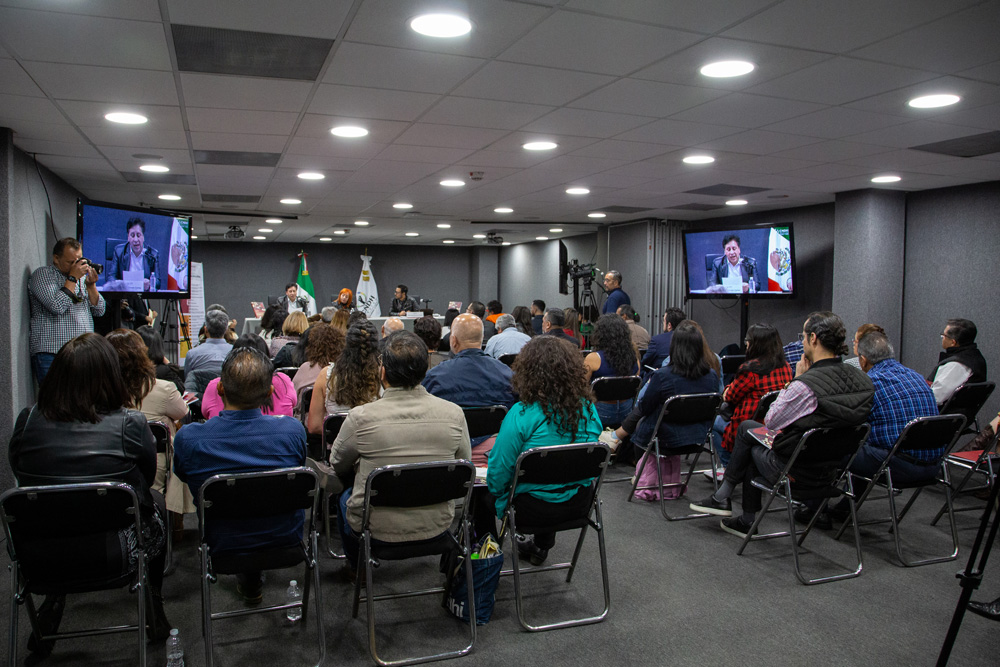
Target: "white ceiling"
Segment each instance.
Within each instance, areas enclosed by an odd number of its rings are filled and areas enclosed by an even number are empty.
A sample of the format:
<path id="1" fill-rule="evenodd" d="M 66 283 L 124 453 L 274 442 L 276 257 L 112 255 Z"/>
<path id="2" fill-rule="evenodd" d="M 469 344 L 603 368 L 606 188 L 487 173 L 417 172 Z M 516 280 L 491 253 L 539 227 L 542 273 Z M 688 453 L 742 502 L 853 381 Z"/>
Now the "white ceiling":
<path id="1" fill-rule="evenodd" d="M 685 192 L 722 183 L 763 188 L 739 212 L 830 202 L 839 191 L 871 187 L 870 177 L 891 171 L 903 178 L 889 189 L 920 190 L 1000 179 L 1000 153 L 966 159 L 911 150 L 911 146 L 1000 130 L 1000 1 L 954 0 L 536 0 L 254 0 L 0 0 L 0 125 L 13 128 L 15 144 L 93 199 L 154 206 L 164 191 L 183 196 L 178 208 L 239 213 L 245 217 L 195 216 L 196 234 L 219 233 L 229 224 L 242 224 L 250 234 L 270 226 L 269 239 L 298 244 L 348 228 L 336 241 L 420 244 L 452 239 L 472 244 L 472 234 L 499 229 L 510 242 L 527 241 L 557 225 L 568 235 L 596 229 L 587 212 L 612 205 L 649 208 L 638 214 L 609 214 L 604 223 L 647 217 L 693 220 L 732 214 L 730 207 L 705 212 L 671 209 L 684 204 L 721 204 L 725 198 Z M 335 40 L 317 77 L 311 81 L 178 72 L 172 29 L 176 24 Z M 408 30 L 408 18 L 441 7 L 458 9 L 474 22 L 472 35 L 454 40 L 429 39 Z M 279 153 L 277 168 L 195 164 L 195 150 Z M 195 186 L 127 182 L 122 173 L 136 173 L 144 155 L 158 155 L 174 175 L 194 177 Z M 705 79 L 697 71 L 705 62 L 739 58 L 758 64 L 749 76 L 724 80 Z M 905 104 L 912 96 L 942 92 L 961 95 L 958 106 L 920 111 Z M 113 110 L 137 111 L 150 118 L 144 126 L 111 125 L 102 116 Z M 328 129 L 345 121 L 366 126 L 371 133 L 363 139 L 336 139 Z M 260 196 L 259 205 L 202 203 L 202 194 Z M 691 167 L 680 160 L 694 151 L 717 157 L 713 165 Z M 544 139 L 560 144 L 553 152 L 527 153 L 521 144 Z M 277 227 L 245 213 L 296 215 Z M 296 174 L 305 169 L 326 173 L 323 181 L 302 181 Z M 589 196 L 566 195 L 569 186 L 589 186 Z M 443 178 L 463 178 L 462 188 L 440 187 Z M 391 207 L 399 200 L 414 204 L 410 216 Z M 281 205 L 283 197 L 299 197 L 301 206 Z M 511 206 L 514 214 L 493 213 L 497 206 Z"/>

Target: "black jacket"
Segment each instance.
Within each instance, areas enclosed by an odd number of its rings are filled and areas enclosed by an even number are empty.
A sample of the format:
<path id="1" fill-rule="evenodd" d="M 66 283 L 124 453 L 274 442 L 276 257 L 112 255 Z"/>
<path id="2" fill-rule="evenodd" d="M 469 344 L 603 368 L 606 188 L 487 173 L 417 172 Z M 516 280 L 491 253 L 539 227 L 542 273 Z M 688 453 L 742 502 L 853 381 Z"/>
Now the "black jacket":
<path id="1" fill-rule="evenodd" d="M 141 255 L 143 262 L 143 272 L 144 278 L 150 279 L 149 291 L 156 291 L 159 287 L 159 277 L 157 273 L 158 261 L 158 251 L 145 245 Z M 109 273 L 108 280 L 123 279 L 123 273 L 130 265 L 130 261 L 127 255 L 130 251 L 128 242 L 116 246 L 113 255 Z"/>

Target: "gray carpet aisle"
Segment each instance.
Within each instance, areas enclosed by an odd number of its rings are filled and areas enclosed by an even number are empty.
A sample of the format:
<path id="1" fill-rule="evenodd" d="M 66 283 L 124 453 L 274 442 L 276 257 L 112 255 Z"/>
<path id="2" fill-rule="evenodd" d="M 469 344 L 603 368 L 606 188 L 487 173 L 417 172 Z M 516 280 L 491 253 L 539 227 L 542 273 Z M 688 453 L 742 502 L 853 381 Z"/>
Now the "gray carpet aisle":
<path id="1" fill-rule="evenodd" d="M 716 518 L 666 523 L 655 503 L 625 502 L 627 484 L 606 485 L 603 494 L 612 593 L 611 617 L 601 624 L 537 634 L 522 631 L 516 619 L 512 578 L 501 579 L 492 623 L 479 629 L 475 650 L 461 662 L 475 665 L 527 664 L 574 667 L 584 664 L 717 665 L 805 665 L 934 664 L 960 591 L 954 574 L 963 567 L 978 525 L 978 511 L 958 514 L 962 550 L 958 561 L 910 569 L 894 564 L 892 539 L 883 526 L 863 529 L 864 571 L 860 578 L 806 588 L 794 578 L 788 539 L 752 544 L 741 558 L 734 555 L 739 540 L 719 530 Z M 317 656 L 313 615 L 306 627 L 289 627 L 281 613 L 216 622 L 216 663 L 220 665 L 311 665 Z M 437 597 L 378 603 L 377 612 L 381 657 L 393 659 L 462 642 L 464 627 L 441 610 Z M 369 665 L 365 608 L 355 621 L 350 616 L 351 587 L 341 573 L 342 562 L 324 556 L 321 562 L 328 665 Z M 525 606 L 534 621 L 543 621 L 562 614 L 593 613 L 599 608 L 600 582 L 596 541 L 592 532 L 586 540 L 580 569 L 569 587 L 558 574 L 533 575 L 523 580 L 532 589 Z M 164 582 L 167 614 L 184 639 L 188 666 L 204 665 L 194 517 L 189 516 L 186 540 L 176 547 L 177 571 Z M 59 642 L 45 665 L 133 665 L 137 659 L 134 638 L 126 634 Z M 967 667 L 998 665 L 1000 625 L 968 614 L 950 663 Z M 130 595 L 117 591 L 70 597 L 62 628 L 68 629 L 114 617 L 118 623 L 134 614 Z M 946 523 L 934 529 L 927 525 L 942 496 L 927 493 L 904 523 L 904 535 L 917 549 L 948 549 Z M 836 544 L 829 533 L 815 531 L 805 543 L 807 573 L 827 572 L 854 556 L 849 534 Z M 386 563 L 376 571 L 376 590 L 401 589 L 415 581 L 434 582 L 423 571 L 436 568 L 429 560 L 426 564 Z M 282 600 L 290 578 L 302 579 L 302 570 L 269 572 L 264 601 Z M 996 552 L 977 599 L 1000 597 L 1000 552 Z M 212 589 L 215 609 L 238 606 L 233 579 L 225 577 Z M 575 540 L 567 533 L 561 534 L 552 556 L 568 558 Z M 23 662 L 29 625 L 22 607 L 18 651 Z M 711 490 L 707 479 L 699 478 L 688 495 L 699 499 Z M 149 647 L 149 665 L 165 665 L 163 646 Z M 887 502 L 869 504 L 862 515 L 872 517 Z M 6 635 L 10 607 L 6 602 L 0 615 Z M 785 514 L 770 515 L 765 526 L 776 527 Z M 687 502 L 671 503 L 676 513 L 685 513 Z M 9 578 L 4 578 L 3 594 L 9 600 Z"/>

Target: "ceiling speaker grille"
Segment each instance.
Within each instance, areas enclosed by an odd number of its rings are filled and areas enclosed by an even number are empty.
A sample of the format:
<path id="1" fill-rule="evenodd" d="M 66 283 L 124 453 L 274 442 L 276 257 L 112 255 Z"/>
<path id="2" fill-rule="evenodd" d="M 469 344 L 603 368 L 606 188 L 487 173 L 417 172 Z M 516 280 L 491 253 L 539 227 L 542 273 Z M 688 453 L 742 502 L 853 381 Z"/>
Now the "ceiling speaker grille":
<path id="1" fill-rule="evenodd" d="M 127 182 L 142 183 L 170 184 L 177 185 L 197 185 L 194 175 L 170 174 L 154 174 L 143 172 L 121 172 Z"/>
<path id="2" fill-rule="evenodd" d="M 171 28 L 179 71 L 315 81 L 318 76 L 333 44 L 333 40 L 317 38 L 174 24 Z"/>

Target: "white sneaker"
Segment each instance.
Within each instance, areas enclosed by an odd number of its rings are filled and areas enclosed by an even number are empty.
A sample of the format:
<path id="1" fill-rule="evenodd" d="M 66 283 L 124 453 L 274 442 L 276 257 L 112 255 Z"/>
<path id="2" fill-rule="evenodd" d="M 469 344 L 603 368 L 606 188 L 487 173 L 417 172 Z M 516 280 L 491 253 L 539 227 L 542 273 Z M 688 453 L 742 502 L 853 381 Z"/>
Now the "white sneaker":
<path id="1" fill-rule="evenodd" d="M 720 482 L 723 481 L 725 471 L 725 467 L 718 467 L 716 471 L 716 480 Z M 708 479 L 711 480 L 713 474 L 711 470 L 706 470 L 701 473 Z"/>
<path id="2" fill-rule="evenodd" d="M 611 451 L 615 452 L 621 444 L 621 440 L 614 435 L 613 429 L 607 428 L 599 435 L 598 441 L 607 445 L 608 445 Z"/>

